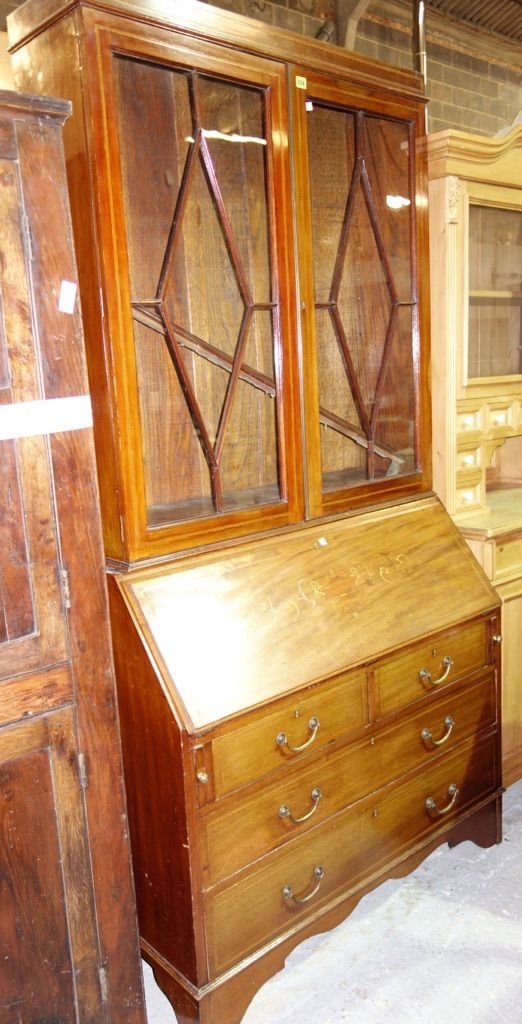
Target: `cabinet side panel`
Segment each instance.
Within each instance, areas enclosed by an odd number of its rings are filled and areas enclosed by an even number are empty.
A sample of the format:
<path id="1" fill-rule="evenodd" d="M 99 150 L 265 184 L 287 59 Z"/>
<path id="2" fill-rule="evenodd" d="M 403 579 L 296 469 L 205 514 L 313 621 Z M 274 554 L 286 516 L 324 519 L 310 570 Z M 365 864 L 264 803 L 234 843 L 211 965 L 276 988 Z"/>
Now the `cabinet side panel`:
<path id="1" fill-rule="evenodd" d="M 188 810 L 185 796 L 182 736 L 136 627 L 130 617 L 114 578 L 109 578 L 109 590 L 123 748 L 124 767 L 128 801 L 131 844 L 136 881 L 140 936 L 190 981 L 201 984 L 205 979 L 198 976 L 194 914 L 191 891 L 193 887 Z"/>
<path id="2" fill-rule="evenodd" d="M 68 574 L 70 607 L 67 616 L 75 698 L 78 705 L 79 747 L 85 758 L 86 780 L 85 798 L 101 957 L 112 1024 L 139 1024 L 143 1019 L 143 1004 L 129 847 L 125 826 L 125 802 L 115 692 L 92 435 L 89 428 L 55 432 L 49 440 L 61 560 Z M 58 135 L 20 126 L 17 130 L 26 211 L 31 227 L 34 251 L 39 255 L 33 270 L 34 311 L 46 399 L 84 395 L 88 388 L 79 306 L 71 313 L 60 310 L 58 300 L 62 280 L 77 281 L 62 148 Z"/>
<path id="3" fill-rule="evenodd" d="M 106 548 L 121 557 L 121 537 L 116 525 L 119 521 L 119 489 L 112 442 L 111 411 L 106 399 L 109 387 L 104 364 L 105 326 L 95 233 L 95 204 L 89 167 L 89 116 L 82 89 L 80 59 L 80 22 L 78 14 L 68 16 L 26 44 L 22 51 L 12 55 L 14 78 L 17 88 L 27 92 L 60 97 L 72 101 L 74 116 L 68 119 L 63 130 L 67 179 L 80 287 L 85 343 L 89 354 L 88 367 L 94 414 L 95 444 L 103 453 L 104 474 L 98 477 Z"/>

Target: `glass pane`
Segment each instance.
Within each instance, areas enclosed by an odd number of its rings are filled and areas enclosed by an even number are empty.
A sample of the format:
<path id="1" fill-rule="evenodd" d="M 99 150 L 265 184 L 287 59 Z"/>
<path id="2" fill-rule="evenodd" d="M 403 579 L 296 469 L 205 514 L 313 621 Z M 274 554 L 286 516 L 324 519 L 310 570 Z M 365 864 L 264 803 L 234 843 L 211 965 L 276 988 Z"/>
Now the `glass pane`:
<path id="1" fill-rule="evenodd" d="M 115 63 L 124 201 L 128 236 L 128 251 L 148 520 L 150 526 L 281 500 L 274 349 L 278 344 L 277 298 L 274 283 L 267 182 L 265 92 L 208 76 L 117 57 Z M 147 117 L 143 117 L 143 95 L 147 97 Z"/>
<path id="2" fill-rule="evenodd" d="M 412 301 L 412 279 L 410 238 L 412 229 L 411 219 L 412 215 L 411 192 L 409 183 L 410 161 L 409 128 L 403 124 L 367 116 L 364 123 L 365 127 L 363 140 L 365 163 L 367 169 L 379 227 L 386 256 L 391 268 L 393 283 L 399 301 Z"/>
<path id="3" fill-rule="evenodd" d="M 316 341 L 319 389 L 323 489 L 329 492 L 391 475 L 414 473 L 416 466 L 414 447 L 415 387 L 412 310 L 415 304 L 412 270 L 413 207 L 410 177 L 409 126 L 367 115 L 315 103 L 308 115 L 309 156 L 316 319 Z"/>
<path id="4" fill-rule="evenodd" d="M 471 205 L 469 209 L 469 307 L 468 330 L 468 377 L 473 378 L 516 375 L 522 374 L 522 212 L 513 210 Z"/>
<path id="5" fill-rule="evenodd" d="M 415 471 L 414 405 L 414 367 L 411 340 L 413 330 L 411 309 L 407 306 L 398 307 L 390 337 L 384 369 L 380 400 L 376 404 L 372 412 L 375 425 L 375 436 L 381 446 L 381 450 L 375 452 L 383 460 L 376 475 L 383 471 L 387 476 L 408 474 Z"/>

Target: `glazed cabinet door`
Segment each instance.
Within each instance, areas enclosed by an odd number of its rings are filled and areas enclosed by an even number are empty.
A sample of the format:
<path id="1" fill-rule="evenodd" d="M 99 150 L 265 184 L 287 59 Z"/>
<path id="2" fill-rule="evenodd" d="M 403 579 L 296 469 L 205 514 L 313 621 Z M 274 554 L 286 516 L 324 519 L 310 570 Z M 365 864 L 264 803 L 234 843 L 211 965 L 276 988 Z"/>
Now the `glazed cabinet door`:
<path id="1" fill-rule="evenodd" d="M 377 102 L 361 90 L 292 70 L 293 96 L 296 120 L 296 162 L 297 190 L 304 200 L 298 208 L 301 297 L 305 359 L 309 372 L 305 385 L 310 509 L 314 515 L 343 510 L 360 504 L 414 493 L 429 487 L 428 411 L 421 398 L 427 384 L 427 351 L 419 345 L 427 298 L 421 291 L 420 256 L 424 226 L 422 169 L 415 142 L 422 130 L 417 107 L 380 97 Z"/>
<path id="2" fill-rule="evenodd" d="M 0 1024 L 59 1021 L 63 1024 L 142 1024 L 143 1007 L 128 846 L 123 831 L 124 802 L 103 576 L 103 565 L 86 376 L 61 139 L 69 104 L 0 93 L 0 547 Z M 110 843 L 112 861 L 102 846 Z"/>
<path id="3" fill-rule="evenodd" d="M 298 423 L 293 285 L 288 234 L 287 116 L 283 65 L 229 51 L 213 44 L 192 43 L 189 49 L 175 33 L 149 33 L 157 43 L 106 30 L 97 36 L 102 65 L 100 102 L 107 118 L 105 164 L 99 168 L 98 192 L 110 198 L 109 216 L 100 219 L 115 384 L 108 400 L 121 435 L 120 456 L 124 539 L 121 554 L 130 559 L 294 521 L 303 517 L 298 468 L 300 463 Z"/>

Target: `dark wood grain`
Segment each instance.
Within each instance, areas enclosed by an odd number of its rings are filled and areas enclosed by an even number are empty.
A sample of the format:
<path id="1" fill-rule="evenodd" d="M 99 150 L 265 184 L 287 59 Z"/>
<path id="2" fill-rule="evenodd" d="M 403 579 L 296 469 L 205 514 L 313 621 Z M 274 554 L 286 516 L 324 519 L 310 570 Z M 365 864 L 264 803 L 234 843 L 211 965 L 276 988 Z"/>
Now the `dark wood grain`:
<path id="1" fill-rule="evenodd" d="M 90 428 L 68 429 L 47 436 L 44 425 L 32 435 L 4 442 L 2 503 L 4 527 L 2 557 L 11 572 L 2 572 L 3 604 L 18 609 L 19 621 L 7 620 L 9 631 L 1 650 L 0 748 L 4 850 L 4 891 L 9 897 L 2 920 L 2 1020 L 58 1020 L 74 1024 L 102 1024 L 110 1021 L 142 1023 L 144 1014 L 121 764 L 93 446 Z M 62 124 L 70 109 L 64 101 L 44 101 L 12 93 L 0 107 L 0 124 L 10 127 L 9 157 L 3 167 L 2 289 L 5 335 L 4 352 L 12 402 L 86 397 L 88 388 L 79 302 L 69 312 L 59 307 L 61 282 L 77 280 L 62 145 Z"/>

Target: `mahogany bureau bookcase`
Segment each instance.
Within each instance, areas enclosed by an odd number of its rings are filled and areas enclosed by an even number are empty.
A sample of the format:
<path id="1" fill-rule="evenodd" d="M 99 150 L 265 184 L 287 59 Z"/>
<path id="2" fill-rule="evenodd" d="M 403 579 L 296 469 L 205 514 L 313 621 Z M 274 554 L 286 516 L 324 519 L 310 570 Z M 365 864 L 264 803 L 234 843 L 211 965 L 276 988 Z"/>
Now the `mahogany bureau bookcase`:
<path id="1" fill-rule="evenodd" d="M 74 111 L 65 140 L 89 357 L 131 836 L 142 949 L 181 1023 L 238 1024 L 255 992 L 302 938 L 337 924 L 366 892 L 385 878 L 406 872 L 441 842 L 471 839 L 487 847 L 501 838 L 498 596 L 431 488 L 426 179 L 423 94 L 419 76 L 195 2 L 148 0 L 28 0 L 8 21 L 16 82 L 72 100 Z"/>

